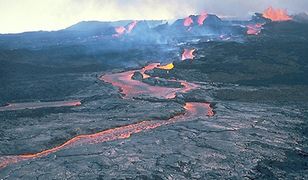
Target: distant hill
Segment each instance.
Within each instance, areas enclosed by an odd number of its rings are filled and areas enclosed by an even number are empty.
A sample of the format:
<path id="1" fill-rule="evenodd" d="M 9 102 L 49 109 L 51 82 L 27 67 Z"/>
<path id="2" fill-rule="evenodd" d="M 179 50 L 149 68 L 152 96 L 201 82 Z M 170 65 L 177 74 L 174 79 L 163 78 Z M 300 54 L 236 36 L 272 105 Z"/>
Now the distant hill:
<path id="1" fill-rule="evenodd" d="M 271 31 L 267 32 L 267 27 L 271 26 L 276 27 L 271 21 L 262 17 L 262 14 L 257 13 L 248 21 L 226 21 L 213 14 L 207 14 L 206 17 L 202 23 L 198 23 L 200 15 L 191 15 L 186 18 L 177 19 L 174 23 L 170 24 L 163 20 L 147 20 L 139 21 L 128 33 L 127 29 L 133 21 L 129 20 L 116 21 L 112 22 L 106 21 L 82 21 L 62 30 L 49 32 L 45 31 L 29 32 L 17 34 L 12 34 L 0 35 L 0 48 L 7 49 L 40 49 L 45 47 L 60 46 L 67 46 L 76 45 L 91 46 L 94 44 L 117 44 L 117 46 L 109 46 L 112 47 L 116 47 L 120 44 L 140 44 L 151 44 L 155 43 L 160 44 L 165 44 L 171 42 L 181 41 L 183 38 L 187 40 L 194 38 L 196 39 L 202 37 L 210 37 L 210 39 L 230 39 L 233 37 L 238 39 L 246 36 L 248 24 L 255 24 L 259 23 L 264 24 L 262 32 L 270 34 Z M 308 22 L 308 15 L 304 13 L 292 16 L 294 20 L 287 23 L 283 23 L 277 22 L 283 25 L 278 27 L 283 29 L 276 31 L 281 31 L 289 28 L 293 29 L 293 26 L 301 26 L 302 22 Z M 118 33 L 115 29 L 120 26 L 123 26 L 123 33 Z M 303 30 L 298 33 L 303 34 Z"/>
<path id="2" fill-rule="evenodd" d="M 95 31 L 104 29 L 112 27 L 123 26 L 124 26 L 132 22 L 134 20 L 123 20 L 119 21 L 105 21 L 107 22 L 101 21 L 83 21 L 73 25 L 65 29 L 65 30 L 72 31 Z M 165 21 L 161 20 L 146 20 L 150 27 L 156 26 L 161 24 Z"/>

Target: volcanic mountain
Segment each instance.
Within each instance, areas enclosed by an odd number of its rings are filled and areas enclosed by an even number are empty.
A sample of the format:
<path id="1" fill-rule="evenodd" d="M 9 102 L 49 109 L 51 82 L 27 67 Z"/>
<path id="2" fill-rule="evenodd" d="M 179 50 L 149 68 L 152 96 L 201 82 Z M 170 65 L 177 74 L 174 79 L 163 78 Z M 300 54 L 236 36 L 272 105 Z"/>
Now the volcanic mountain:
<path id="1" fill-rule="evenodd" d="M 204 24 L 198 24 L 198 21 L 201 15 L 192 15 L 186 18 L 190 18 L 193 23 L 188 26 L 184 26 L 185 19 L 179 19 L 170 25 L 162 21 L 131 21 L 129 20 L 112 22 L 84 21 L 71 26 L 62 30 L 50 32 L 30 32 L 18 34 L 0 35 L 1 40 L 0 44 L 13 48 L 20 48 L 24 47 L 37 49 L 46 46 L 69 45 L 98 43 L 103 40 L 112 43 L 116 42 L 116 40 L 121 38 L 114 38 L 118 33 L 122 34 L 124 38 L 129 35 L 129 42 L 148 43 L 148 44 L 165 42 L 177 37 L 190 37 L 208 35 L 213 35 L 217 37 L 221 35 L 230 35 L 243 34 L 245 30 L 241 27 L 232 25 L 230 22 L 221 20 L 220 18 L 215 15 L 210 14 L 206 14 L 202 22 Z M 129 30 L 129 25 L 133 28 Z"/>
<path id="2" fill-rule="evenodd" d="M 210 14 L 192 15 L 169 24 L 164 21 L 154 21 L 82 22 L 63 30 L 51 32 L 31 32 L 18 34 L 0 35 L 0 179 L 308 179 L 307 155 L 308 73 L 308 24 L 289 15 L 283 10 L 269 8 L 267 14 L 256 14 L 252 20 L 242 21 L 227 21 Z"/>

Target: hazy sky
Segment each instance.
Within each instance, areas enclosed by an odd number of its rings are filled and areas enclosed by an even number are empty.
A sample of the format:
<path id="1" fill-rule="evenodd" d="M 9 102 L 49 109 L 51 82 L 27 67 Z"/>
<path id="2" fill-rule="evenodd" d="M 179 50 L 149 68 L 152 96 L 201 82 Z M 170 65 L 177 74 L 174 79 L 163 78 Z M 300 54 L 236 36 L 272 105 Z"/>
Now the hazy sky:
<path id="1" fill-rule="evenodd" d="M 87 20 L 99 20 L 104 21 L 111 20 L 134 19 L 173 19 L 186 16 L 190 14 L 196 14 L 205 11 L 222 16 L 226 16 L 243 18 L 247 18 L 254 12 L 261 12 L 269 6 L 288 9 L 289 13 L 308 12 L 308 0 L 0 0 L 0 33 L 12 33 L 37 30 L 56 30 L 65 28 L 80 21 Z"/>

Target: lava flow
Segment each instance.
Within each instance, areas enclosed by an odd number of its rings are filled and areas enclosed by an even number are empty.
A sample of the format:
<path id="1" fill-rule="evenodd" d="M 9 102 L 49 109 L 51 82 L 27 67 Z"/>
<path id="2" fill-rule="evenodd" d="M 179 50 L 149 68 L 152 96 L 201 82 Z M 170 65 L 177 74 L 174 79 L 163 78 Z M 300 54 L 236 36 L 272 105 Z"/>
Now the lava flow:
<path id="1" fill-rule="evenodd" d="M 205 23 L 204 22 L 208 16 L 209 15 L 205 12 L 203 12 L 203 14 L 202 12 L 200 16 L 199 14 L 198 21 L 199 26 L 201 26 Z"/>
<path id="2" fill-rule="evenodd" d="M 262 28 L 263 24 L 258 23 L 256 24 L 247 25 L 247 34 L 250 35 L 257 35 L 261 33 Z"/>
<path id="3" fill-rule="evenodd" d="M 113 37 L 119 37 L 125 34 L 126 33 L 131 33 L 132 31 L 136 26 L 138 22 L 139 21 L 132 21 L 131 23 L 127 25 L 127 28 L 123 27 L 124 26 L 115 27 L 115 29 L 114 29 L 116 33 L 117 34 L 113 34 Z"/>
<path id="4" fill-rule="evenodd" d="M 157 128 L 161 126 L 175 123 L 180 122 L 193 120 L 197 118 L 203 118 L 207 116 L 210 117 L 214 115 L 213 109 L 211 107 L 209 103 L 187 102 L 184 107 L 186 112 L 177 115 L 167 120 L 147 120 L 134 124 L 127 125 L 107 130 L 102 131 L 94 134 L 84 135 L 80 135 L 73 138 L 69 140 L 63 144 L 50 149 L 45 150 L 37 153 L 18 155 L 0 157 L 0 168 L 3 168 L 9 165 L 23 161 L 28 160 L 32 160 L 38 158 L 44 157 L 48 155 L 73 146 L 87 144 L 93 144 L 122 139 L 129 138 L 133 134 L 139 133 L 148 130 Z M 135 71 L 130 71 L 126 72 L 103 75 L 100 79 L 110 83 L 122 89 L 123 93 L 128 97 L 138 96 L 142 94 L 146 94 L 166 98 L 174 98 L 178 92 L 186 92 L 190 90 L 198 87 L 197 85 L 183 81 L 180 81 L 184 87 L 182 88 L 172 88 L 151 86 L 140 81 L 130 79 Z M 148 70 L 159 67 L 160 63 L 155 63 L 147 66 L 140 70 L 143 75 L 147 69 Z"/>
<path id="5" fill-rule="evenodd" d="M 183 25 L 187 27 L 192 25 L 193 23 L 193 19 L 190 17 L 188 17 L 184 19 Z"/>
<path id="6" fill-rule="evenodd" d="M 183 92 L 188 92 L 189 90 L 197 88 L 198 86 L 192 83 L 189 83 L 184 81 L 180 81 L 184 87 L 182 88 L 170 88 L 166 87 L 152 86 L 137 80 L 134 80 L 130 77 L 132 77 L 135 71 L 126 71 L 128 72 L 124 72 L 115 74 L 107 74 L 101 77 L 100 79 L 106 82 L 108 82 L 117 87 L 121 89 L 122 93 L 124 94 L 126 98 L 137 97 L 141 95 L 148 95 L 154 97 L 167 99 L 171 99 L 176 97 L 176 93 L 180 92 L 185 93 Z M 145 71 L 159 66 L 158 62 L 153 64 L 151 64 L 140 70 L 141 74 L 145 75 Z M 145 78 L 150 77 L 148 76 L 144 77 Z"/>
<path id="7" fill-rule="evenodd" d="M 172 63 L 169 64 L 160 66 L 157 67 L 157 68 L 166 70 L 170 70 L 174 68 L 174 64 Z"/>
<path id="8" fill-rule="evenodd" d="M 11 111 L 29 109 L 33 109 L 48 108 L 61 107 L 65 107 L 80 106 L 81 104 L 82 103 L 78 100 L 76 101 L 63 101 L 45 102 L 36 102 L 18 103 L 13 103 L 9 104 L 6 106 L 0 107 L 0 112 L 3 111 Z"/>
<path id="9" fill-rule="evenodd" d="M 285 21 L 292 20 L 292 18 L 288 15 L 287 10 L 281 9 L 275 9 L 271 7 L 270 7 L 264 11 L 263 16 L 265 18 L 269 19 L 273 21 Z"/>
<path id="10" fill-rule="evenodd" d="M 36 153 L 11 156 L 0 157 L 0 168 L 3 168 L 9 165 L 23 161 L 30 160 L 43 157 L 61 150 L 67 148 L 78 145 L 87 144 L 94 144 L 99 143 L 121 139 L 125 139 L 130 137 L 133 134 L 139 133 L 148 130 L 157 128 L 164 125 L 167 125 L 179 122 L 192 120 L 198 118 L 203 118 L 206 116 L 213 116 L 213 112 L 209 104 L 205 103 L 187 103 L 184 107 L 186 111 L 185 114 L 182 114 L 169 119 L 170 120 L 160 120 L 144 121 L 134 124 L 124 126 L 103 131 L 94 134 L 84 135 L 80 135 L 73 138 L 69 140 L 63 144 L 59 146 Z"/>
<path id="11" fill-rule="evenodd" d="M 131 33 L 132 30 L 136 27 L 137 23 L 136 19 L 135 21 L 131 22 L 128 26 L 127 29 L 127 33 Z"/>
<path id="12" fill-rule="evenodd" d="M 195 52 L 195 49 L 184 49 L 184 52 L 182 54 L 182 60 L 190 59 L 194 59 L 195 55 L 192 54 Z"/>
<path id="13" fill-rule="evenodd" d="M 121 26 L 117 27 L 116 26 L 115 30 L 117 34 L 112 35 L 115 37 L 119 37 L 123 35 L 123 33 L 124 35 L 126 30 L 125 27 Z"/>

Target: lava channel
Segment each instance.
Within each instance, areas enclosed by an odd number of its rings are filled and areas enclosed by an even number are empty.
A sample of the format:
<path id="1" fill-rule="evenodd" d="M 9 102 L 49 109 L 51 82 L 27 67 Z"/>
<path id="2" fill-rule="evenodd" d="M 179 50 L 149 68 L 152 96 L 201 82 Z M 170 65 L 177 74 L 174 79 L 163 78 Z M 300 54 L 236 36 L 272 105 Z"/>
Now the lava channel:
<path id="1" fill-rule="evenodd" d="M 28 109 L 35 109 L 46 108 L 59 107 L 63 107 L 80 106 L 81 104 L 82 103 L 78 100 L 74 100 L 76 101 L 63 101 L 45 102 L 36 102 L 18 103 L 11 103 L 5 106 L 1 107 L 0 108 L 0 112 L 3 111 L 12 111 Z"/>
<path id="2" fill-rule="evenodd" d="M 179 122 L 188 121 L 193 120 L 197 118 L 203 118 L 207 116 L 213 116 L 213 111 L 209 104 L 205 103 L 187 103 L 184 107 L 186 111 L 185 113 L 174 117 L 168 120 L 160 120 L 142 121 L 138 123 L 124 126 L 111 129 L 99 132 L 94 134 L 84 135 L 80 135 L 73 138 L 69 140 L 63 144 L 50 149 L 45 150 L 37 153 L 20 155 L 6 156 L 0 157 L 0 168 L 3 168 L 9 165 L 17 163 L 23 161 L 28 160 L 32 160 L 38 158 L 44 157 L 48 155 L 73 146 L 87 144 L 93 144 L 116 140 L 129 138 L 133 134 L 134 134 L 157 128 L 161 126 L 167 125 Z"/>
<path id="3" fill-rule="evenodd" d="M 148 95 L 154 97 L 167 99 L 171 99 L 176 97 L 176 93 L 180 93 L 178 92 L 184 93 L 189 91 L 198 87 L 198 85 L 184 81 L 179 81 L 183 86 L 183 88 L 172 88 L 166 87 L 152 86 L 137 80 L 134 80 L 130 77 L 132 77 L 135 71 L 129 71 L 125 72 L 112 74 L 107 74 L 105 75 L 100 77 L 100 80 L 110 83 L 114 86 L 120 88 L 122 92 L 125 96 L 127 98 L 137 97 L 141 95 Z M 155 63 L 147 66 L 140 70 L 144 77 L 145 78 L 149 77 L 148 75 L 144 74 L 145 70 L 149 70 L 159 66 L 160 65 L 159 63 Z"/>
<path id="4" fill-rule="evenodd" d="M 0 168 L 3 168 L 9 165 L 23 161 L 28 160 L 32 160 L 38 158 L 44 157 L 48 155 L 73 146 L 87 144 L 93 144 L 116 140 L 129 138 L 131 135 L 160 127 L 160 126 L 169 125 L 174 123 L 186 121 L 190 121 L 199 118 L 210 117 L 214 115 L 213 109 L 211 107 L 209 103 L 204 103 L 190 102 L 185 104 L 185 114 L 180 114 L 167 120 L 156 120 L 142 121 L 138 123 L 123 126 L 107 130 L 102 131 L 94 134 L 84 135 L 80 135 L 73 138 L 69 140 L 63 144 L 50 149 L 45 150 L 37 153 L 20 155 L 6 156 L 0 157 Z M 172 88 L 151 86 L 136 80 L 132 80 L 131 78 L 134 72 L 135 71 L 129 71 L 127 72 L 103 75 L 100 79 L 113 84 L 115 86 L 121 88 L 126 97 L 132 97 L 136 95 L 146 94 L 166 98 L 174 98 L 177 92 L 186 92 L 199 86 L 195 84 L 182 81 L 180 81 L 184 87 L 182 88 Z M 151 64 L 147 66 L 140 70 L 143 75 L 146 70 L 152 69 L 159 66 L 159 64 Z"/>

